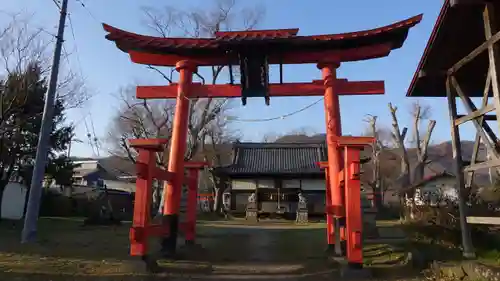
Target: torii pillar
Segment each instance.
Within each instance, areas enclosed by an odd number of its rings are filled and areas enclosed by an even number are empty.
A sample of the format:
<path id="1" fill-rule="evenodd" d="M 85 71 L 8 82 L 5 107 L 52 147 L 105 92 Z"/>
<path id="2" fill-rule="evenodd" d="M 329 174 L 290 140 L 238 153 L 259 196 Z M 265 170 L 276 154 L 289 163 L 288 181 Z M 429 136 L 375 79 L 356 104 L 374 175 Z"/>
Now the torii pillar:
<path id="1" fill-rule="evenodd" d="M 192 84 L 192 79 L 193 75 L 197 70 L 196 64 L 186 60 L 176 63 L 176 69 L 180 75 L 177 91 L 175 113 L 173 123 L 172 135 L 169 159 L 168 172 L 173 174 L 172 180 L 165 183 L 164 194 L 165 199 L 162 217 L 162 224 L 168 227 L 169 231 L 163 238 L 161 242 L 161 250 L 163 255 L 167 257 L 173 256 L 176 252 L 179 226 L 179 209 L 181 197 L 182 186 L 184 179 L 184 157 L 186 148 L 189 112 L 189 97 Z"/>
<path id="2" fill-rule="evenodd" d="M 205 162 L 187 162 L 184 167 L 187 169 L 188 177 L 187 181 L 188 183 L 187 208 L 186 215 L 186 220 L 183 224 L 184 228 L 185 240 L 185 244 L 190 246 L 195 245 L 196 229 L 197 208 L 198 196 L 198 190 L 199 174 L 200 170 L 209 164 Z"/>
<path id="3" fill-rule="evenodd" d="M 346 250 L 345 237 L 345 228 L 341 227 L 336 233 L 334 227 L 334 219 L 332 214 L 330 210 L 332 205 L 331 200 L 330 175 L 329 171 L 328 162 L 320 162 L 316 164 L 318 164 L 321 169 L 324 169 L 325 173 L 325 211 L 327 223 L 327 228 L 326 226 L 327 234 L 327 251 L 330 252 L 334 249 L 335 241 L 336 240 L 335 236 L 338 235 L 340 236 L 340 243 L 343 254 Z M 338 178 L 341 187 L 343 183 L 343 169 L 338 175 L 337 180 Z"/>

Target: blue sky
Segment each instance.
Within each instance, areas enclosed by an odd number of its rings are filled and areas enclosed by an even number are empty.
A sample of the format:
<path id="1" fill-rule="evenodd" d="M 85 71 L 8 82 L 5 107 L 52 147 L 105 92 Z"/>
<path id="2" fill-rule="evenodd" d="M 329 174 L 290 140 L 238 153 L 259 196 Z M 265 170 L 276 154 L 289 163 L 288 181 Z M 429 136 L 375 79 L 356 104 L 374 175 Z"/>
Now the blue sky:
<path id="1" fill-rule="evenodd" d="M 346 63 L 340 67 L 338 77 L 352 80 L 386 80 L 386 96 L 354 96 L 341 98 L 342 125 L 344 134 L 361 134 L 367 125 L 362 121 L 366 114 L 378 115 L 380 125 L 390 125 L 390 117 L 387 105 L 390 101 L 399 107 L 400 126 L 409 126 L 411 120 L 407 110 L 415 99 L 404 97 L 439 12 L 442 1 L 428 0 L 415 1 L 385 0 L 378 1 L 368 0 L 275 0 L 269 1 L 248 0 L 239 2 L 239 7 L 261 4 L 267 9 L 265 16 L 259 25 L 259 29 L 300 28 L 299 35 L 327 34 L 363 30 L 385 25 L 423 13 L 423 21 L 411 30 L 405 45 L 400 49 L 393 51 L 389 57 L 364 62 Z M 118 50 L 113 43 L 107 41 L 100 22 L 104 22 L 128 31 L 147 34 L 152 32 L 143 24 L 144 17 L 140 8 L 145 6 L 161 8 L 168 5 L 186 9 L 193 7 L 202 8 L 212 4 L 212 0 L 157 1 L 149 0 L 70 0 L 69 5 L 75 37 L 74 41 L 70 28 L 65 29 L 66 48 L 70 53 L 69 62 L 75 70 L 81 72 L 94 96 L 84 109 L 71 110 L 68 118 L 76 123 L 86 116 L 88 125 L 92 116 L 97 137 L 105 142 L 111 118 L 116 112 L 120 102 L 114 94 L 122 87 L 138 81 L 142 84 L 160 84 L 165 83 L 160 76 L 141 65 L 134 65 L 127 55 Z M 284 133 L 299 128 L 308 128 L 312 131 L 320 133 L 325 131 L 323 104 L 319 103 L 302 113 L 280 120 L 265 122 L 240 122 L 232 126 L 239 129 L 247 141 L 259 141 L 265 133 Z M 283 115 L 301 108 L 317 100 L 317 97 L 298 98 L 273 98 L 269 107 L 265 106 L 263 99 L 250 100 L 246 107 L 239 106 L 233 113 L 242 119 L 266 118 Z M 55 33 L 58 16 L 58 11 L 52 0 L 18 0 L 0 2 L 0 11 L 7 12 L 25 11 L 33 14 L 32 24 Z M 423 103 L 432 105 L 434 118 L 437 122 L 433 139 L 436 143 L 450 139 L 448 112 L 444 98 L 420 99 Z M 314 65 L 285 66 L 285 82 L 302 81 L 306 82 L 322 77 Z M 71 155 L 92 156 L 93 152 L 89 145 L 75 143 Z M 87 135 L 83 121 L 77 126 L 77 137 L 85 141 Z M 473 139 L 471 126 L 462 128 L 463 139 Z M 82 7 L 81 2 L 85 3 L 86 8 Z M 100 154 L 107 153 L 104 148 Z"/>

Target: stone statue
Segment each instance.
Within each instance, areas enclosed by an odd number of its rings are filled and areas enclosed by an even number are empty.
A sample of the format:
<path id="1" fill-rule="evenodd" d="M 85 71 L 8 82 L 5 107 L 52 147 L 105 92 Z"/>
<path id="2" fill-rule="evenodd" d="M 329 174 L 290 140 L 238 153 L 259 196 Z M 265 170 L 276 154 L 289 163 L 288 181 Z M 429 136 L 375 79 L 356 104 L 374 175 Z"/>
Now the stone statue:
<path id="1" fill-rule="evenodd" d="M 307 201 L 306 197 L 301 193 L 303 192 L 299 192 L 298 197 L 298 206 L 296 216 L 296 223 L 303 224 L 308 222 L 308 214 Z"/>
<path id="2" fill-rule="evenodd" d="M 257 194 L 253 193 L 248 197 L 248 203 L 255 203 L 256 201 L 256 195 Z"/>
<path id="3" fill-rule="evenodd" d="M 307 200 L 305 196 L 304 196 L 300 191 L 298 195 L 299 200 L 299 204 L 307 205 L 305 204 L 307 204 Z"/>
<path id="4" fill-rule="evenodd" d="M 258 215 L 257 200 L 256 193 L 252 193 L 248 198 L 248 201 L 246 209 L 246 219 L 249 220 L 254 221 L 258 221 Z"/>
<path id="5" fill-rule="evenodd" d="M 298 202 L 298 209 L 302 210 L 307 209 L 307 200 L 305 196 L 300 192 L 299 191 L 298 197 L 299 201 Z"/>
<path id="6" fill-rule="evenodd" d="M 231 206 L 230 207 L 231 203 L 231 194 L 229 193 L 224 193 L 222 197 L 223 199 L 223 206 L 226 211 L 229 211 Z"/>

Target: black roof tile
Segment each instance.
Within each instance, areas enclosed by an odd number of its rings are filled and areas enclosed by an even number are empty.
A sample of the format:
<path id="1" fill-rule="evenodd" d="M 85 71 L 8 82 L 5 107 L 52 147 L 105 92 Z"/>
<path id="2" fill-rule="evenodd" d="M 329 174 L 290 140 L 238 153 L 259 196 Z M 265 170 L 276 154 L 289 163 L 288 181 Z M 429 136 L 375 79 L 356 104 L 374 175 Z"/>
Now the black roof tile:
<path id="1" fill-rule="evenodd" d="M 223 168 L 223 171 L 229 174 L 238 174 L 242 175 L 257 174 L 321 174 L 324 172 L 318 167 L 317 162 L 326 161 L 327 157 L 325 142 L 319 143 L 234 143 L 234 155 L 233 164 Z"/>

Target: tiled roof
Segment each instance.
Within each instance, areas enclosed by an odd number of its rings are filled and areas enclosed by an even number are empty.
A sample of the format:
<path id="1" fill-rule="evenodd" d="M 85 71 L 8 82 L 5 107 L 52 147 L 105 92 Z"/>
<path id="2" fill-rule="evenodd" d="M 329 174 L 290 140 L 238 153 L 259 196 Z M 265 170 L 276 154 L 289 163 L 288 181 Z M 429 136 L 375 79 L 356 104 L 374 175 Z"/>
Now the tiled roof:
<path id="1" fill-rule="evenodd" d="M 298 34 L 299 28 L 289 29 L 267 30 L 259 30 L 241 31 L 219 32 L 214 33 L 217 40 L 224 40 L 228 41 L 233 40 L 263 40 L 282 39 L 287 38 L 294 37 Z"/>
<path id="2" fill-rule="evenodd" d="M 298 29 L 264 30 L 229 32 L 217 32 L 215 38 L 170 38 L 156 37 L 137 34 L 125 31 L 103 23 L 103 28 L 107 33 L 106 38 L 111 41 L 115 42 L 119 48 L 125 52 L 134 51 L 141 51 L 155 53 L 173 52 L 197 54 L 201 51 L 208 56 L 225 53 L 226 49 L 232 45 L 240 45 L 244 42 L 252 42 L 259 41 L 266 44 L 270 43 L 285 44 L 290 48 L 301 48 L 305 47 L 317 50 L 327 48 L 331 49 L 338 48 L 343 49 L 379 43 L 386 43 L 390 44 L 392 48 L 399 48 L 404 41 L 410 28 L 419 23 L 422 18 L 422 14 L 414 17 L 382 27 L 369 30 L 336 34 L 309 36 L 296 36 Z"/>
<path id="3" fill-rule="evenodd" d="M 316 163 L 326 160 L 326 145 L 323 143 L 308 143 L 310 144 L 298 143 L 236 143 L 234 149 L 234 157 L 233 164 L 223 169 L 228 174 L 315 174 L 321 174 L 323 173 Z"/>

